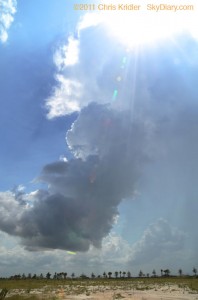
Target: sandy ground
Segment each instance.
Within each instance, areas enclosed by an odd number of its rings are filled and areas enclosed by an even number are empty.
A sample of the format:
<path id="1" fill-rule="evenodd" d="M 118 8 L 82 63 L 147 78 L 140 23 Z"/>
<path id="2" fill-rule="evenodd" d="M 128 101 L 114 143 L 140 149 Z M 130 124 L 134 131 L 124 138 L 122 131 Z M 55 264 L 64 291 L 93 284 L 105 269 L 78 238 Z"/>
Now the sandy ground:
<path id="1" fill-rule="evenodd" d="M 192 291 L 187 287 L 179 287 L 176 285 L 172 285 L 156 285 L 144 286 L 140 285 L 116 286 L 93 286 L 89 285 L 65 286 L 61 286 L 56 289 L 51 288 L 47 286 L 41 289 L 37 289 L 29 291 L 21 290 L 14 290 L 9 292 L 6 297 L 8 300 L 10 295 L 23 294 L 24 296 L 33 295 L 38 295 L 40 299 L 55 298 L 62 300 L 70 299 L 71 300 L 83 300 L 87 299 L 92 300 L 109 300 L 122 299 L 126 300 L 130 299 L 137 300 L 169 300 L 173 299 L 178 300 L 198 300 L 198 293 Z"/>
<path id="2" fill-rule="evenodd" d="M 59 291 L 58 297 L 62 298 L 63 299 L 79 299 L 83 300 L 87 299 L 94 300 L 100 300 L 104 299 L 108 300 L 117 299 L 123 299 L 128 300 L 126 299 L 143 300 L 167 300 L 171 299 L 180 300 L 193 300 L 198 299 L 198 295 L 197 293 L 195 294 L 187 290 L 180 288 L 176 286 L 172 286 L 171 288 L 166 287 L 162 288 L 156 288 L 144 291 L 133 289 L 125 291 L 126 290 L 120 289 L 112 290 L 112 288 L 105 288 L 104 287 L 102 291 L 94 291 L 94 290 L 86 292 L 86 294 L 76 295 L 64 295 L 63 292 Z"/>

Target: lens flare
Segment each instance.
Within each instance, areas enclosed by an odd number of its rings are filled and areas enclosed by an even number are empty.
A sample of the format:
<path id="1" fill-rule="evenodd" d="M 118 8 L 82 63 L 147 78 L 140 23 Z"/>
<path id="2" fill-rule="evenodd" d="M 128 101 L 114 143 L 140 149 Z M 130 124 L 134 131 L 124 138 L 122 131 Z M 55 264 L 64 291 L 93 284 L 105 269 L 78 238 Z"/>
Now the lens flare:
<path id="1" fill-rule="evenodd" d="M 67 251 L 67 253 L 72 255 L 76 255 L 78 253 L 71 251 Z"/>

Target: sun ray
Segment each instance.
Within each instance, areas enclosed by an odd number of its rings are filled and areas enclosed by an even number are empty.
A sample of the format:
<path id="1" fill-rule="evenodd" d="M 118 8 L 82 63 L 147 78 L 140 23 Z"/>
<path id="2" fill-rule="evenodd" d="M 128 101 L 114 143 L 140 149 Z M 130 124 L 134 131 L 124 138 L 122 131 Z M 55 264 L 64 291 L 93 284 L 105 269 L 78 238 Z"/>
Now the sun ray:
<path id="1" fill-rule="evenodd" d="M 151 11 L 147 8 L 148 4 L 146 0 L 141 0 L 139 3 L 141 8 L 135 11 L 119 10 L 120 9 L 110 10 L 103 10 L 92 13 L 86 13 L 81 23 L 80 21 L 79 29 L 83 29 L 91 26 L 95 26 L 102 23 L 107 29 L 112 37 L 116 38 L 128 48 L 133 48 L 138 45 L 147 44 L 152 44 L 158 40 L 170 38 L 178 34 L 185 32 L 189 33 L 193 38 L 198 39 L 197 21 L 198 15 L 195 0 L 192 0 L 189 5 L 185 5 L 178 0 L 167 0 L 165 5 L 177 7 L 177 11 L 165 9 Z M 118 8 L 118 1 L 114 0 L 114 6 Z M 182 3 L 184 8 L 183 10 L 179 9 Z M 153 4 L 159 7 L 159 3 L 157 2 Z M 122 0 L 123 4 L 128 3 L 124 0 Z M 108 1 L 104 3 L 108 7 Z"/>

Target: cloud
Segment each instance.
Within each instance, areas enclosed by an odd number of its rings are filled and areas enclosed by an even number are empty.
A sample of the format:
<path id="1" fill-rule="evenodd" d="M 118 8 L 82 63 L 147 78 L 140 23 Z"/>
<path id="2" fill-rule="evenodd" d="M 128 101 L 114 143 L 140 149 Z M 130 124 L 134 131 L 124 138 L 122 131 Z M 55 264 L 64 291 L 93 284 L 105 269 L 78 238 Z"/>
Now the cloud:
<path id="1" fill-rule="evenodd" d="M 130 246 L 121 236 L 114 233 L 111 233 L 103 239 L 101 250 L 94 247 L 90 247 L 89 251 L 85 253 L 79 253 L 74 257 L 71 258 L 71 262 L 75 263 L 81 270 L 87 274 L 87 272 L 98 274 L 102 275 L 104 271 L 108 272 L 109 271 L 113 272 L 117 271 L 121 269 L 122 270 L 127 268 L 128 258 L 130 254 L 131 250 Z"/>
<path id="2" fill-rule="evenodd" d="M 125 73 L 121 69 L 121 65 L 123 57 L 126 54 L 124 48 L 114 41 L 109 38 L 108 33 L 103 30 L 105 30 L 104 26 L 100 24 L 94 28 L 85 28 L 81 29 L 79 36 L 70 36 L 65 45 L 58 47 L 54 56 L 54 63 L 57 69 L 55 76 L 57 83 L 51 94 L 46 100 L 46 108 L 48 112 L 47 117 L 51 119 L 70 114 L 80 110 L 92 102 L 96 102 L 101 104 L 112 103 L 113 91 L 116 86 L 116 72 Z M 98 45 L 98 47 L 93 47 L 93 44 Z M 117 106 L 115 102 L 113 106 Z"/>
<path id="3" fill-rule="evenodd" d="M 124 198 L 133 199 L 137 184 L 139 192 L 147 199 L 154 195 L 152 192 L 146 194 L 143 184 L 152 182 L 149 177 L 158 179 L 158 185 L 152 185 L 153 190 L 166 191 L 160 197 L 161 208 L 172 199 L 179 199 L 182 194 L 188 194 L 191 187 L 196 195 L 197 167 L 196 163 L 197 135 L 196 125 L 198 112 L 196 103 L 197 91 L 192 87 L 196 86 L 197 71 L 190 60 L 173 48 L 167 52 L 168 45 L 163 45 L 151 51 L 144 51 L 138 55 L 134 52 L 129 53 L 118 42 L 110 40 L 102 25 L 91 28 L 89 24 L 81 28 L 79 37 L 70 37 L 67 44 L 59 48 L 53 58 L 57 68 L 56 75 L 57 83 L 46 103 L 49 119 L 78 112 L 77 118 L 65 136 L 71 159 L 63 159 L 45 165 L 37 181 L 45 184 L 46 188 L 31 192 L 30 194 L 9 192 L 0 194 L 0 229 L 19 238 L 26 249 L 33 251 L 56 249 L 93 253 L 92 264 L 98 262 L 97 248 L 101 248 L 113 225 L 118 213 L 118 207 Z M 132 249 L 132 254 L 128 261 L 135 264 L 154 260 L 157 256 L 181 249 L 184 238 L 182 231 L 173 228 L 164 220 L 160 220 L 148 228 L 142 237 Z M 117 249 L 121 239 L 113 238 L 105 246 L 107 255 L 102 256 L 99 260 L 112 262 L 109 252 L 113 249 Z M 184 49 L 184 53 L 189 54 L 188 47 L 179 40 Z M 139 180 L 143 173 L 144 178 L 142 186 Z M 83 262 L 84 256 L 78 256 L 79 262 Z M 193 44 L 190 56 L 193 52 L 197 45 Z M 115 89 L 117 97 L 113 97 Z M 193 174 L 191 167 L 194 166 Z"/>
<path id="4" fill-rule="evenodd" d="M 74 65 L 79 62 L 79 43 L 78 39 L 73 38 L 75 37 L 70 36 L 68 39 L 68 45 L 64 45 L 58 48 L 55 53 L 54 56 L 54 60 L 55 64 L 59 70 L 63 69 L 66 67 Z"/>
<path id="5" fill-rule="evenodd" d="M 101 249 L 98 249 L 92 246 L 87 252 L 83 253 L 77 252 L 75 256 L 67 254 L 67 251 L 59 250 L 37 251 L 38 252 L 27 251 L 18 244 L 18 239 L 12 237 L 4 233 L 0 232 L 1 243 L 0 250 L 0 259 L 1 275 L 8 276 L 25 273 L 27 275 L 30 273 L 39 275 L 41 272 L 45 276 L 49 271 L 52 275 L 56 272 L 67 272 L 68 276 L 71 276 L 72 272 L 75 272 L 76 276 L 82 275 L 83 271 L 86 275 L 90 276 L 93 271 L 95 275 L 102 275 L 104 271 L 114 271 L 118 269 L 123 270 L 126 261 L 131 248 L 125 240 L 123 240 L 121 236 L 112 233 L 103 239 Z M 116 259 L 116 267 L 114 262 Z"/>
<path id="6" fill-rule="evenodd" d="M 44 276 L 50 271 L 53 275 L 55 271 L 68 271 L 72 272 L 72 268 L 70 262 L 71 256 L 67 255 L 65 251 L 57 250 L 49 251 L 31 252 L 27 251 L 22 247 L 18 244 L 18 239 L 12 237 L 4 233 L 0 232 L 1 243 L 0 252 L 0 258 L 1 276 L 10 276 L 16 274 L 21 274 L 21 276 L 24 272 L 27 276 L 30 273 L 40 275 L 42 272 Z M 67 266 L 67 269 L 63 268 L 63 264 Z"/>
<path id="7" fill-rule="evenodd" d="M 129 264 L 134 265 L 139 265 L 151 262 L 156 259 L 163 256 L 169 256 L 170 254 L 183 249 L 184 245 L 185 238 L 186 238 L 185 234 L 176 228 L 172 227 L 167 221 L 163 219 L 159 219 L 159 220 L 149 226 L 144 232 L 143 236 L 133 245 L 131 257 L 129 259 Z"/>
<path id="8" fill-rule="evenodd" d="M 9 276 L 15 274 L 30 273 L 39 275 L 41 273 L 46 274 L 49 270 L 52 274 L 63 271 L 67 272 L 69 277 L 73 271 L 77 275 L 84 273 L 90 277 L 92 271 L 96 275 L 111 271 L 112 272 L 123 270 L 132 272 L 133 277 L 137 275 L 140 268 L 147 272 L 151 272 L 155 267 L 157 272 L 162 268 L 170 268 L 176 272 L 181 266 L 181 261 L 183 271 L 193 271 L 188 267 L 196 261 L 196 253 L 191 253 L 189 249 L 184 253 L 183 243 L 186 237 L 181 231 L 171 225 L 165 220 L 160 219 L 148 227 L 138 241 L 133 245 L 131 245 L 119 235 L 113 232 L 107 235 L 102 241 L 100 250 L 92 245 L 87 252 L 77 252 L 75 256 L 69 254 L 65 251 L 56 249 L 45 251 L 41 250 L 36 252 L 26 250 L 18 244 L 18 239 L 11 237 L 4 233 L 0 233 L 1 240 L 0 255 L 0 263 L 2 274 Z"/>
<path id="9" fill-rule="evenodd" d="M 51 119 L 78 111 L 90 103 L 95 102 L 102 104 L 110 103 L 114 109 L 132 109 L 136 101 L 142 103 L 142 97 L 145 103 L 150 100 L 150 89 L 155 79 L 160 80 L 156 77 L 156 70 L 155 61 L 151 60 L 153 63 L 153 77 L 147 76 L 148 69 L 147 68 L 148 61 L 145 61 L 141 66 L 137 64 L 137 60 L 144 60 L 144 45 L 141 49 L 142 52 L 137 53 L 133 48 L 127 47 L 126 42 L 131 35 L 133 44 L 134 34 L 136 39 L 138 34 L 137 30 L 127 32 L 126 28 L 136 28 L 131 23 L 131 18 L 125 18 L 125 22 L 122 22 L 123 16 L 120 12 L 114 16 L 110 13 L 102 14 L 95 12 L 93 13 L 85 13 L 76 26 L 76 33 L 68 38 L 66 42 L 57 49 L 54 56 L 54 62 L 57 68 L 56 78 L 57 84 L 52 93 L 46 100 L 46 106 L 48 113 L 48 118 Z M 193 10 L 192 18 L 188 18 L 188 14 L 185 14 L 185 20 L 188 22 L 183 22 L 184 15 L 178 13 L 176 20 L 173 16 L 171 23 L 177 24 L 177 29 L 174 36 L 176 43 L 180 44 L 180 38 L 184 33 L 191 37 L 195 37 L 194 31 L 197 15 Z M 146 20 L 151 31 L 161 38 L 163 36 L 162 31 L 165 30 L 166 34 L 170 34 L 171 26 L 167 27 L 166 17 L 163 18 L 163 22 L 157 17 L 155 18 L 142 15 L 144 25 Z M 75 89 L 70 89 L 69 97 L 61 91 L 67 90 L 68 80 L 74 80 L 79 87 L 77 97 Z M 119 96 L 113 104 L 113 93 L 116 88 Z M 140 21 L 140 29 L 145 39 L 145 26 L 142 26 Z M 122 23 L 121 29 L 116 27 L 116 25 Z M 158 56 L 158 50 L 152 50 Z M 123 65 L 122 61 L 127 61 L 127 64 Z M 139 21 L 135 19 L 134 23 L 137 24 Z M 175 61 L 179 61 L 178 57 L 175 57 Z M 165 43 L 162 38 L 161 44 Z M 152 22 L 153 29 L 150 28 Z M 168 49 L 164 45 L 161 47 Z M 176 55 L 181 57 L 181 53 Z M 181 45 L 182 48 L 187 46 Z M 120 18 L 120 22 L 116 21 Z M 185 24 L 184 28 L 181 26 Z"/>
<path id="10" fill-rule="evenodd" d="M 65 78 L 60 74 L 56 76 L 56 79 L 58 83 L 58 87 L 56 87 L 53 95 L 49 98 L 47 102 L 46 107 L 49 111 L 48 115 L 47 115 L 49 119 L 56 117 L 64 116 L 66 111 L 68 115 L 69 114 L 80 110 L 79 103 L 79 99 L 81 98 L 82 94 L 82 86 L 80 82 L 76 80 L 68 79 Z"/>
<path id="11" fill-rule="evenodd" d="M 81 82 L 76 78 L 71 78 L 62 74 L 66 68 L 70 68 L 75 65 L 79 62 L 79 43 L 78 39 L 73 38 L 71 35 L 68 39 L 68 44 L 60 46 L 56 51 L 53 58 L 56 67 L 58 72 L 55 76 L 55 79 L 58 85 L 54 89 L 51 95 L 46 102 L 46 107 L 48 111 L 47 117 L 50 119 L 57 117 L 63 116 L 66 114 L 70 114 L 80 110 L 80 106 L 79 103 L 82 96 L 83 90 L 83 86 Z"/>
<path id="12" fill-rule="evenodd" d="M 14 20 L 14 15 L 16 12 L 17 4 L 16 0 L 1 0 L 0 3 L 0 42 L 4 43 L 7 41 L 8 37 L 8 30 Z"/>
<path id="13" fill-rule="evenodd" d="M 40 190 L 31 194 L 31 205 L 22 205 L 22 200 L 27 202 L 28 196 L 20 194 L 20 200 L 15 194 L 7 193 L 1 195 L 1 217 L 0 228 L 6 232 L 21 237 L 24 245 L 30 250 L 45 248 L 64 249 L 78 251 L 87 251 L 91 245 L 100 248 L 102 239 L 109 233 L 113 225 L 115 216 L 118 214 L 117 207 L 124 197 L 133 197 L 136 182 L 139 176 L 141 166 L 145 159 L 143 151 L 143 141 L 145 133 L 145 129 L 143 125 L 130 120 L 126 111 L 122 113 L 112 112 L 107 106 L 96 104 L 91 104 L 82 110 L 67 136 L 69 147 L 75 158 L 68 161 L 58 161 L 45 166 L 38 180 L 48 185 L 48 190 Z M 8 202 L 11 202 L 12 208 L 11 212 L 8 211 Z M 13 224 L 13 215 L 17 216 Z"/>

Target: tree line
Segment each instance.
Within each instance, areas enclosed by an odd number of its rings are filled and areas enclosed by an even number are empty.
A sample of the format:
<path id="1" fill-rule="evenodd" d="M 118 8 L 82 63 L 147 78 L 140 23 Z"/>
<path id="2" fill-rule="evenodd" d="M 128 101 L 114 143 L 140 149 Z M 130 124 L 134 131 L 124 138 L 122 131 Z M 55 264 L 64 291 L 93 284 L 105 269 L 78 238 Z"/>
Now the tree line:
<path id="1" fill-rule="evenodd" d="M 106 278 L 110 279 L 113 278 L 117 279 L 121 278 L 125 278 L 140 277 L 140 278 L 145 277 L 149 278 L 150 277 L 166 277 L 171 276 L 171 273 L 169 269 L 161 269 L 160 271 L 160 275 L 157 275 L 157 273 L 154 268 L 151 274 L 149 273 L 145 273 L 141 270 L 139 271 L 138 276 L 132 276 L 131 272 L 129 271 L 125 271 L 105 272 L 104 271 L 102 275 L 96 275 L 92 272 L 90 276 L 88 276 L 82 273 L 80 276 L 76 276 L 74 272 L 69 276 L 67 272 L 61 272 L 59 273 L 55 272 L 53 276 L 49 271 L 47 274 L 43 275 L 43 273 L 39 274 L 41 275 L 33 274 L 33 276 L 30 272 L 27 276 L 24 272 L 21 276 L 21 274 L 16 274 L 12 276 L 9 277 L 9 279 L 45 279 L 49 280 L 50 279 L 61 280 L 78 278 L 85 279 Z M 196 277 L 197 275 L 197 268 L 194 267 L 192 270 L 193 275 Z M 180 268 L 178 271 L 178 276 L 184 276 L 182 269 Z"/>

